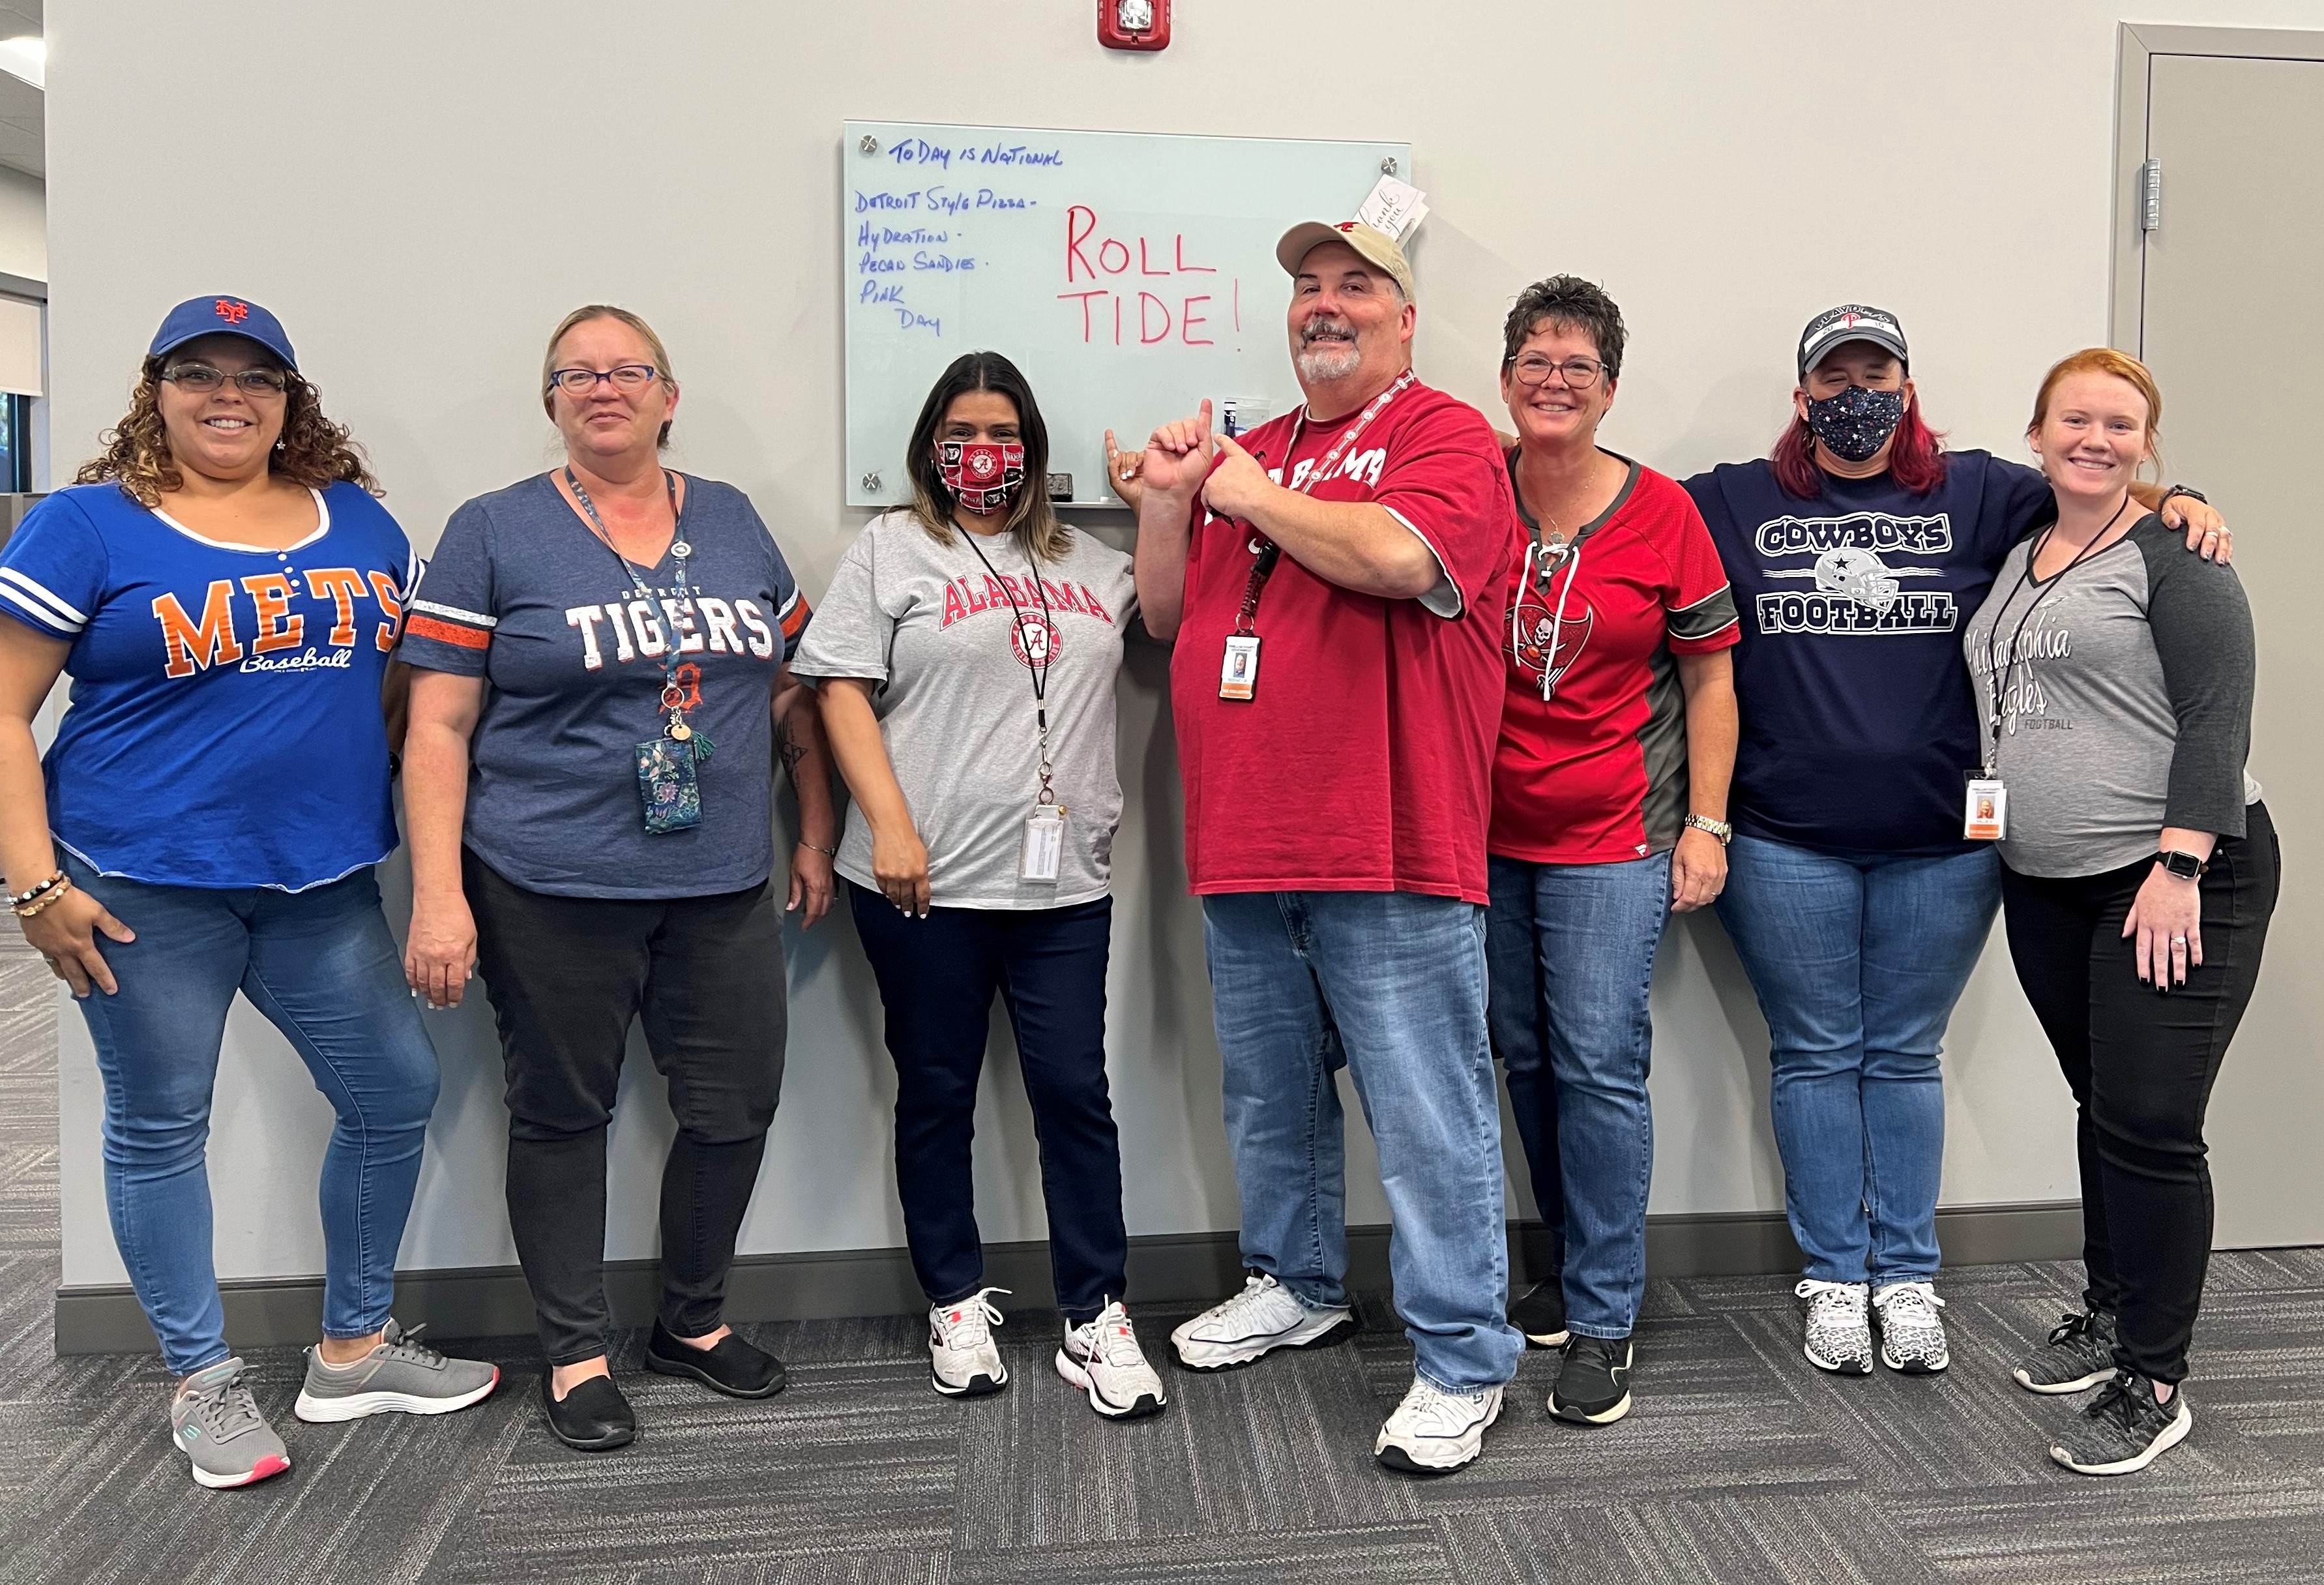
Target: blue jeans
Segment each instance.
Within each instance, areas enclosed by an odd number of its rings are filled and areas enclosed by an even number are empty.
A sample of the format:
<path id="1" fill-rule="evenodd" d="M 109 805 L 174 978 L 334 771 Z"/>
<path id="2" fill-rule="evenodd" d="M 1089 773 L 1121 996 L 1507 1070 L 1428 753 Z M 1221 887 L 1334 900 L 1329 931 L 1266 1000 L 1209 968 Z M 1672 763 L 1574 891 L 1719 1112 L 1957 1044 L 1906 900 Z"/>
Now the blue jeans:
<path id="1" fill-rule="evenodd" d="M 1498 1104 L 1485 1022 L 1484 908 L 1458 899 L 1392 892 L 1290 891 L 1215 895 L 1204 898 L 1206 952 L 1223 1066 L 1224 1120 L 1241 1203 L 1241 1258 L 1314 1308 L 1347 1303 L 1343 1119 L 1334 1074 L 1348 1066 L 1374 1137 L 1393 1224 L 1390 1255 L 1395 1299 L 1422 1375 L 1446 1390 L 1471 1391 L 1510 1379 L 1525 1341 L 1505 1320 L 1508 1266 Z"/>
<path id="2" fill-rule="evenodd" d="M 287 1037 L 338 1114 L 321 1167 L 320 1200 L 326 1256 L 323 1330 L 330 1338 L 363 1337 L 383 1327 L 391 1310 L 395 1259 L 420 1170 L 425 1129 L 438 1091 L 438 1062 L 407 986 L 371 871 L 296 894 L 264 889 L 217 889 L 161 886 L 100 875 L 68 855 L 69 875 L 137 935 L 127 945 L 98 937 L 119 992 L 94 991 L 78 1003 L 91 1033 L 104 1087 L 103 1156 L 106 1195 L 117 1247 L 170 1370 L 181 1376 L 228 1357 L 212 1249 L 212 1210 L 206 1153 L 212 1095 L 226 1015 L 237 989 Z"/>
<path id="3" fill-rule="evenodd" d="M 1943 1149 L 1944 1106 L 1939 1061 L 1945 1025 L 1989 934 L 1999 903 L 1999 860 L 1990 847 L 1946 857 L 1835 856 L 1782 843 L 1738 835 L 1729 848 L 1729 875 L 1717 908 L 1752 982 L 1772 1037 L 1772 1123 L 1785 1173 L 1786 1212 L 1810 1277 L 1826 1281 L 1881 1283 L 1931 1278 L 1941 1266 L 1934 1224 Z"/>
<path id="4" fill-rule="evenodd" d="M 972 1153 L 975 1104 L 995 993 L 1007 1009 L 1036 1125 L 1057 1307 L 1076 1326 L 1094 1319 L 1111 1301 L 1125 1298 L 1127 1247 L 1119 1143 L 1105 1067 L 1106 978 L 1113 902 L 1109 897 L 1074 906 L 1037 910 L 935 907 L 925 918 L 909 919 L 881 894 L 849 881 L 845 889 L 860 939 L 881 991 L 886 1043 L 897 1067 L 896 1156 L 899 1190 L 915 1273 L 932 1304 L 946 1305 L 966 1298 L 985 1284 L 985 1260 L 974 1212 Z"/>
<path id="5" fill-rule="evenodd" d="M 1616 1340 L 1632 1332 L 1645 1285 L 1645 1224 L 1653 1160 L 1653 1123 L 1646 1084 L 1651 1058 L 1650 981 L 1671 901 L 1670 853 L 1598 864 L 1548 864 L 1491 856 L 1488 953 L 1492 1041 L 1503 1065 L 1536 1198 L 1557 1254 L 1568 1326 L 1582 1335 Z"/>

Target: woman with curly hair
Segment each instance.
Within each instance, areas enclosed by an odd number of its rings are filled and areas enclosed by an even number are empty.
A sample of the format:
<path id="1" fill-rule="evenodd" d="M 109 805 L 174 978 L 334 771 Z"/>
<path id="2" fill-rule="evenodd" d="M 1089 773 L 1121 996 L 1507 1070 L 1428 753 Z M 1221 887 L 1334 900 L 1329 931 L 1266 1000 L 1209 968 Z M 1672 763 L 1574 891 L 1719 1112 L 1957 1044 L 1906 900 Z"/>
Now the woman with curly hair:
<path id="1" fill-rule="evenodd" d="M 172 1440 L 204 1488 L 240 1487 L 288 1470 L 288 1449 L 260 1412 L 225 1336 L 204 1147 L 224 1026 L 237 989 L 288 1038 L 337 1113 L 319 1184 L 326 1267 L 321 1341 L 309 1350 L 299 1418 L 340 1422 L 387 1411 L 440 1415 L 482 1400 L 499 1380 L 494 1365 L 446 1359 L 390 1318 L 394 1266 L 438 1086 L 437 1059 L 405 985 L 372 869 L 397 845 L 383 700 L 414 558 L 346 431 L 325 418 L 275 316 L 246 299 L 218 295 L 183 302 L 166 318 L 141 369 L 130 411 L 74 484 L 41 502 L 0 554 L 0 865 L 23 933 L 80 1002 L 103 1080 L 106 1198 L 121 1258 L 173 1376 Z M 71 674 L 71 706 L 43 762 L 31 721 L 60 673 Z"/>

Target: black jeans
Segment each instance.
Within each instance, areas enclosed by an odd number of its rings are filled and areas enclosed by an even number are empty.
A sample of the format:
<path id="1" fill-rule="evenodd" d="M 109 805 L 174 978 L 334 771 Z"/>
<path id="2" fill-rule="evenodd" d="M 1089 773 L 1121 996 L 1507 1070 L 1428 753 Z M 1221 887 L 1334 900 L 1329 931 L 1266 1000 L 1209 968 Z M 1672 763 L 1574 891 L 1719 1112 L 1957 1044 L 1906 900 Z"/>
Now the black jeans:
<path id="1" fill-rule="evenodd" d="M 885 1005 L 886 1042 L 898 1071 L 896 1149 L 899 1190 L 916 1275 L 932 1304 L 950 1304 L 983 1287 L 983 1255 L 974 1215 L 971 1156 L 975 1101 L 995 991 L 1008 1009 L 1036 1126 L 1058 1308 L 1077 1325 L 1123 1296 L 1126 1246 L 1119 1144 L 1104 1065 L 1105 978 L 1110 945 L 1111 898 L 1040 911 L 936 907 L 926 918 L 908 918 L 878 892 L 848 884 L 851 911 Z"/>
<path id="2" fill-rule="evenodd" d="M 505 1192 L 514 1241 L 535 1302 L 540 1339 L 551 1365 L 570 1364 L 604 1352 L 608 1316 L 603 1282 L 606 1191 L 605 1144 L 631 1020 L 640 1017 L 657 1069 L 665 1076 L 678 1129 L 662 1176 L 659 1319 L 676 1335 L 699 1336 L 719 1326 L 737 1234 L 757 1177 L 784 1067 L 787 1011 L 779 918 L 765 884 L 742 892 L 667 900 L 592 899 L 538 894 L 517 886 L 466 852 L 463 885 L 478 927 L 480 968 L 503 1044 L 511 1128 Z"/>
<path id="3" fill-rule="evenodd" d="M 2152 861 L 2088 877 L 2043 880 L 2003 870 L 2006 929 L 2018 978 L 2058 1056 L 2078 1107 L 2077 1143 L 2083 1202 L 2088 1304 L 2119 1317 L 2116 1364 L 2153 1380 L 2175 1384 L 2186 1375 L 2186 1352 L 2199 1310 L 2211 1242 L 2213 1203 L 2202 1127 L 2210 1089 L 2254 990 L 2279 883 L 2280 849 L 2264 805 L 2248 810 L 2246 836 L 2220 841 L 2200 886 L 2202 963 L 2166 996 L 2135 978 L 2135 944 L 2121 929 Z"/>

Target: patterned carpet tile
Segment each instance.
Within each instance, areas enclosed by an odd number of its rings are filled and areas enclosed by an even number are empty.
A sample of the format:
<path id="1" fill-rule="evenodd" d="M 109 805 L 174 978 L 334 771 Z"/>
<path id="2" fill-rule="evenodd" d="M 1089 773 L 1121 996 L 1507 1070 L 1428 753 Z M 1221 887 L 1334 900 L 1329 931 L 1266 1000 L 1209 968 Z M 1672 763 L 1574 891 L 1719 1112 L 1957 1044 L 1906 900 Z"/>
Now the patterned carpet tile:
<path id="1" fill-rule="evenodd" d="M 1529 1511 L 1448 1512 L 1435 1519 L 1454 1578 L 1471 1585 L 1555 1585 L 1567 1581 L 1653 1581 L 1656 1585 L 1706 1585 L 1738 1580 L 1784 1585 L 1914 1585 L 1940 1580 L 1869 1495 L 1845 1490 L 1810 1496 L 1734 1494 L 1616 1505 L 1601 1502 L 1586 1484 L 1549 1493 Z"/>
<path id="2" fill-rule="evenodd" d="M 1231 1534 L 1049 1548 L 1038 1552 L 960 1552 L 954 1556 L 952 1585 L 1442 1585 L 1457 1578 L 1433 1525 L 1416 1524 L 1333 1531 L 1305 1531 L 1269 1535 Z"/>
<path id="3" fill-rule="evenodd" d="M 2313 1585 L 2324 1571 L 2324 1493 L 2306 1483 L 2272 1478 L 2189 1492 L 2182 1465 L 2165 1477 L 2094 1479 L 2066 1473 L 2042 1486 L 1999 1490 L 1938 1492 L 1889 1508 L 1895 1525 L 1946 1579 L 1969 1585 L 2172 1585 L 2181 1581 L 2235 1581 L 2241 1585 Z M 2195 1439 L 2168 1457 L 2176 1461 L 2203 1437 L 2200 1427 Z"/>

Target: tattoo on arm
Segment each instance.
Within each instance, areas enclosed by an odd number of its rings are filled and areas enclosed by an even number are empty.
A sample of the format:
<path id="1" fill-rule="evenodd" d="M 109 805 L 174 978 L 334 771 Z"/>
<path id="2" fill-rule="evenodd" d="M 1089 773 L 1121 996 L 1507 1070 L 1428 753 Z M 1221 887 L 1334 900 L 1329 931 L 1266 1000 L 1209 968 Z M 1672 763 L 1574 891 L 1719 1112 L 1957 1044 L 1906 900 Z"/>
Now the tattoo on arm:
<path id="1" fill-rule="evenodd" d="M 807 749 L 797 742 L 788 720 L 777 725 L 776 732 L 776 743 L 777 754 L 787 776 L 796 776 L 797 766 L 806 756 Z"/>

